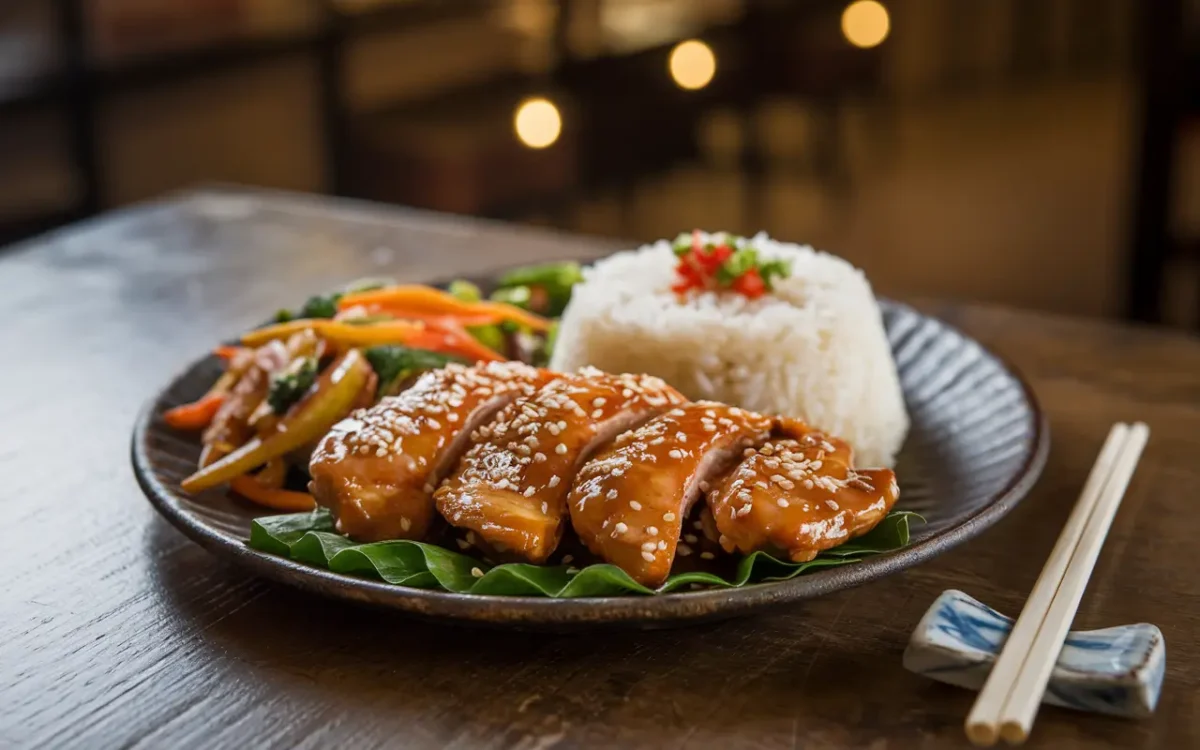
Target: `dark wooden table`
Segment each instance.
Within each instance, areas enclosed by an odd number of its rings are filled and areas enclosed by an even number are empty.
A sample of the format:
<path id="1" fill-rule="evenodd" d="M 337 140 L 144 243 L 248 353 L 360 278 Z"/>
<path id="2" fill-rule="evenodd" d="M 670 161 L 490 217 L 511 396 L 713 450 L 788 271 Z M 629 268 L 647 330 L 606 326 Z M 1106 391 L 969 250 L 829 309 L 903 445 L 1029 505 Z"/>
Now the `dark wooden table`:
<path id="1" fill-rule="evenodd" d="M 556 636 L 462 630 L 316 598 L 253 578 L 212 558 L 156 517 L 134 482 L 128 460 L 129 433 L 139 405 L 198 352 L 260 320 L 264 312 L 357 277 L 384 272 L 416 280 L 552 257 L 596 255 L 612 248 L 598 241 L 476 222 L 284 196 L 234 192 L 191 195 L 114 215 L 32 242 L 0 256 L 0 384 L 0 501 L 6 523 L 0 551 L 0 747 L 569 747 L 936 748 L 964 746 L 961 724 L 973 695 L 905 673 L 899 660 L 910 631 L 939 592 L 958 587 L 1008 613 L 1017 613 L 1075 498 L 1110 423 L 1144 418 L 1154 435 L 1099 562 L 1075 625 L 1087 628 L 1150 620 L 1164 630 L 1169 655 L 1163 696 L 1155 718 L 1132 723 L 1046 708 L 1035 729 L 1034 747 L 1200 748 L 1200 552 L 1200 342 L 1159 332 L 993 309 L 937 305 L 928 307 L 1008 356 L 1028 375 L 1051 418 L 1054 448 L 1037 490 L 995 529 L 930 563 L 878 583 L 757 617 L 677 631 Z"/>

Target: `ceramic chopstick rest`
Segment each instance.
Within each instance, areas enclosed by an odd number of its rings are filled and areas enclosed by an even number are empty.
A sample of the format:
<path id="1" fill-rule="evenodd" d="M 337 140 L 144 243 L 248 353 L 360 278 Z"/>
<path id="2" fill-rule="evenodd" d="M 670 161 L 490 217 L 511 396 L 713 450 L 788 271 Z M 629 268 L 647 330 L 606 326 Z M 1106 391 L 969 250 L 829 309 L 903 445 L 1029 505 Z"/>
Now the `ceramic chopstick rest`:
<path id="1" fill-rule="evenodd" d="M 1133 718 L 1151 715 L 1159 698 L 1165 666 L 1165 642 L 1161 631 L 1154 625 L 1141 623 L 1089 631 L 1071 631 L 1060 654 L 1043 700 L 1047 704 L 1103 714 Z M 958 590 L 948 590 L 938 597 L 917 626 L 904 653 L 903 664 L 910 671 L 941 682 L 974 690 L 981 688 L 1012 627 L 1013 621 Z"/>

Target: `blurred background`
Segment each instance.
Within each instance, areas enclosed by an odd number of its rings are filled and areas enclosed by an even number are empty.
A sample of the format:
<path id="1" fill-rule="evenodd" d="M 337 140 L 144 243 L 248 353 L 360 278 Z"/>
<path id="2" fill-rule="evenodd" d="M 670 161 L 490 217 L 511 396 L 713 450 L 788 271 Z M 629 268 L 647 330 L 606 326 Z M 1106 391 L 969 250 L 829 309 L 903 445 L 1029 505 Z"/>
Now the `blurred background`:
<path id="1" fill-rule="evenodd" d="M 1194 330 L 1200 325 L 1200 0 L 169 0 L 4 0 L 0 5 L 0 245 L 113 208 L 195 185 L 222 182 L 349 196 L 637 240 L 669 236 L 696 226 L 772 235 L 829 249 L 866 268 L 878 290 L 890 295 L 969 299 L 1084 315 L 1131 318 Z"/>

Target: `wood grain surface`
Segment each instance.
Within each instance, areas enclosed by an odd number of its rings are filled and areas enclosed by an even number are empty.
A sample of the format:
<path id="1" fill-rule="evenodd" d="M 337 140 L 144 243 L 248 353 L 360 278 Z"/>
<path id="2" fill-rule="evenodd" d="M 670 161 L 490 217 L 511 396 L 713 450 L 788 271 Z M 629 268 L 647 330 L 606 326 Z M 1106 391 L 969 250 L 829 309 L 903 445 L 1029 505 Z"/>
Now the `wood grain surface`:
<path id="1" fill-rule="evenodd" d="M 0 498 L 6 521 L 0 556 L 0 747 L 388 747 L 945 748 L 965 746 L 960 726 L 973 694 L 908 674 L 899 661 L 909 633 L 938 592 L 957 587 L 1006 613 L 1017 614 L 1113 420 L 1144 419 L 1154 432 L 1079 612 L 1077 628 L 1152 621 L 1164 631 L 1169 654 L 1162 700 L 1153 719 L 1134 723 L 1045 708 L 1030 747 L 1200 748 L 1200 587 L 1196 551 L 1200 530 L 1200 342 L 1160 332 L 994 309 L 938 304 L 923 305 L 1005 355 L 1029 376 L 1051 419 L 1053 444 L 1047 472 L 1035 492 L 991 531 L 932 562 L 883 581 L 759 617 L 681 630 L 561 636 L 457 629 L 307 596 L 251 577 L 212 558 L 156 517 L 134 483 L 128 460 L 129 430 L 140 405 L 198 352 L 306 295 L 364 275 L 385 273 L 415 281 L 549 258 L 594 256 L 613 248 L 598 241 L 478 222 L 273 194 L 226 191 L 191 194 L 95 220 L 0 254 L 0 341 L 6 365 L 0 369 Z"/>

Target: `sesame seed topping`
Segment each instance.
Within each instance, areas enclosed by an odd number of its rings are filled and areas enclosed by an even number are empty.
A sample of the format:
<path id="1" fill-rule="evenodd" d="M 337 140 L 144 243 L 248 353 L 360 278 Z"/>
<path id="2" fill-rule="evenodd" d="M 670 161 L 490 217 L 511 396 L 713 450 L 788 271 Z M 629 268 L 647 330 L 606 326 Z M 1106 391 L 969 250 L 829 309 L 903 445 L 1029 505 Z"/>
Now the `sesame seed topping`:
<path id="1" fill-rule="evenodd" d="M 686 542 L 694 544 L 698 542 L 698 537 L 693 534 L 687 534 L 683 536 Z"/>
<path id="2" fill-rule="evenodd" d="M 667 542 L 664 540 L 660 540 L 657 545 L 657 549 L 661 550 L 665 550 L 667 547 Z"/>
<path id="3" fill-rule="evenodd" d="M 658 533 L 657 527 L 653 526 L 647 526 L 646 529 L 646 533 L 652 536 L 656 536 Z"/>
<path id="4" fill-rule="evenodd" d="M 628 526 L 623 522 L 617 522 L 614 527 L 615 531 L 621 534 L 625 534 L 628 530 Z"/>
<path id="5" fill-rule="evenodd" d="M 684 456 L 681 450 L 675 449 L 671 449 L 668 454 L 670 458 L 675 459 L 680 459 Z"/>
<path id="6" fill-rule="evenodd" d="M 839 510 L 839 506 L 837 502 L 832 499 L 828 499 L 824 502 L 830 509 L 835 511 Z"/>
<path id="7" fill-rule="evenodd" d="M 407 532 L 411 529 L 412 524 L 410 520 L 406 517 L 402 516 L 400 520 L 400 524 L 402 531 Z"/>
<path id="8" fill-rule="evenodd" d="M 527 487 L 522 494 L 527 498 L 532 497 L 535 493 L 535 487 L 531 485 L 531 486 Z"/>
<path id="9" fill-rule="evenodd" d="M 470 544 L 463 539 L 457 539 L 456 542 L 459 548 L 465 550 L 470 548 Z"/>
<path id="10" fill-rule="evenodd" d="M 459 421 L 459 415 L 455 412 L 451 412 L 447 414 L 446 418 L 448 422 L 455 423 Z"/>
<path id="11" fill-rule="evenodd" d="M 568 554 L 563 556 L 562 561 L 563 564 L 567 564 L 571 563 L 574 559 L 573 555 Z"/>
<path id="12" fill-rule="evenodd" d="M 567 447 L 564 443 L 560 443 L 555 447 L 555 452 L 559 455 L 565 455 L 568 451 Z"/>
<path id="13" fill-rule="evenodd" d="M 642 506 L 640 502 L 634 500 L 629 503 L 630 508 L 635 511 L 639 511 L 642 510 Z M 610 493 L 610 497 L 616 497 L 616 491 L 611 489 Z"/>
<path id="14" fill-rule="evenodd" d="M 592 401 L 592 405 L 597 408 L 603 407 L 606 403 L 606 399 L 602 397 L 597 397 Z"/>
<path id="15" fill-rule="evenodd" d="M 651 551 L 657 548 L 657 544 L 652 541 L 647 541 L 640 546 L 644 550 Z"/>
<path id="16" fill-rule="evenodd" d="M 605 496 L 609 499 L 615 499 L 618 495 L 617 489 L 609 489 Z"/>
<path id="17" fill-rule="evenodd" d="M 541 504 L 541 511 L 544 515 L 548 514 L 548 502 L 544 501 Z"/>
<path id="18" fill-rule="evenodd" d="M 648 562 L 655 562 L 655 556 L 653 552 L 647 551 L 643 551 L 641 554 L 642 558 Z"/>
<path id="19" fill-rule="evenodd" d="M 663 514 L 663 520 L 666 522 L 673 522 L 676 518 L 676 514 L 669 511 Z"/>
<path id="20" fill-rule="evenodd" d="M 789 507 L 789 503 L 787 499 L 783 498 L 779 498 L 776 502 L 780 508 L 785 508 Z"/>
<path id="21" fill-rule="evenodd" d="M 557 486 L 560 482 L 560 477 L 557 475 L 552 475 L 548 481 L 548 487 L 553 488 Z"/>
<path id="22" fill-rule="evenodd" d="M 705 551 L 700 553 L 700 558 L 707 560 L 711 560 L 715 559 L 715 555 L 711 552 Z"/>
<path id="23" fill-rule="evenodd" d="M 473 567 L 471 570 L 471 575 L 476 578 L 482 578 L 484 575 L 483 571 L 478 567 Z"/>
<path id="24" fill-rule="evenodd" d="M 691 555 L 693 551 L 688 545 L 682 543 L 677 545 L 676 551 L 678 555 L 682 557 L 686 557 Z"/>
<path id="25" fill-rule="evenodd" d="M 804 487 L 809 490 L 813 489 L 814 483 L 812 479 L 805 479 L 803 482 Z"/>

